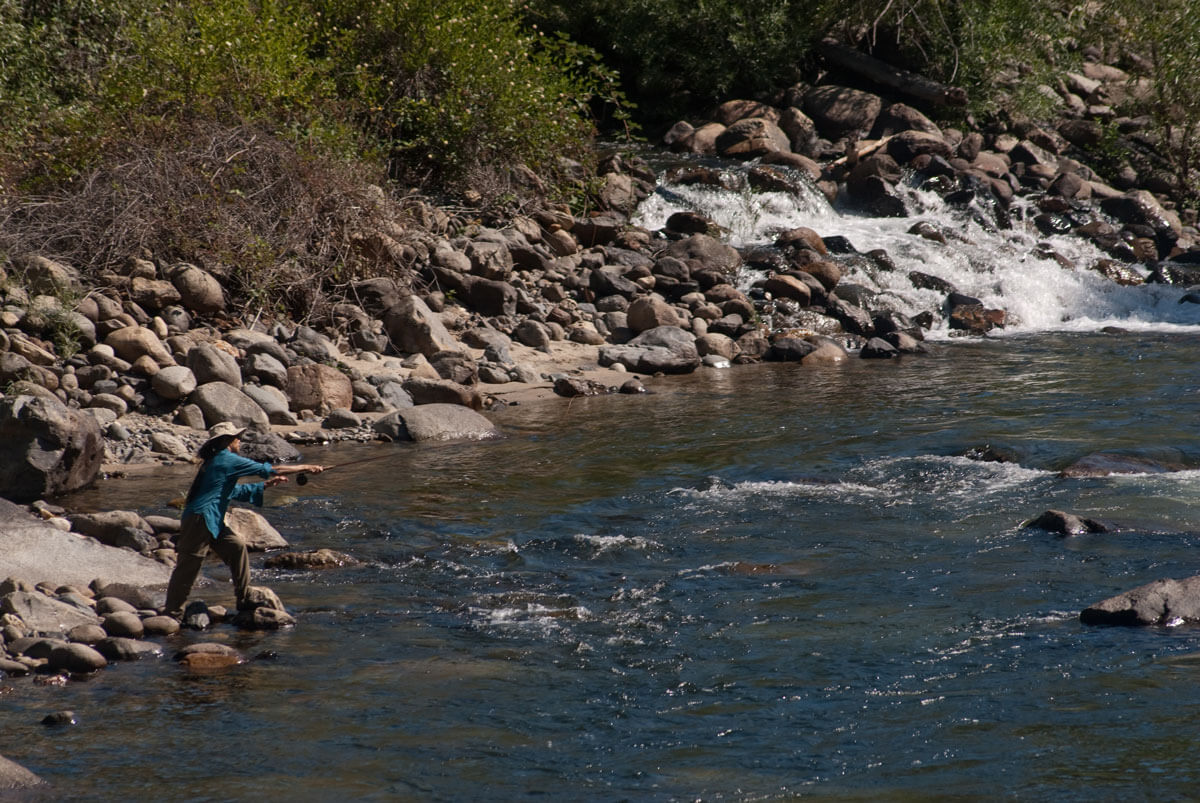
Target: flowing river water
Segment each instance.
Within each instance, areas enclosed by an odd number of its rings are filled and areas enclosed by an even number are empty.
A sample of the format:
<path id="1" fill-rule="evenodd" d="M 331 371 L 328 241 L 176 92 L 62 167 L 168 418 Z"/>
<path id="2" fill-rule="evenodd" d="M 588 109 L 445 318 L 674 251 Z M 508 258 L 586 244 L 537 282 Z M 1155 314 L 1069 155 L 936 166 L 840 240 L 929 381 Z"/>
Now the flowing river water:
<path id="1" fill-rule="evenodd" d="M 1077 616 L 1086 605 L 1158 578 L 1200 575 L 1200 306 L 1179 303 L 1181 287 L 1105 288 L 1088 276 L 1022 257 L 1029 234 L 991 234 L 946 217 L 970 241 L 956 256 L 902 237 L 901 222 L 855 219 L 827 209 L 788 212 L 793 223 L 848 236 L 862 251 L 886 241 L 896 261 L 918 262 L 998 306 L 1020 310 L 1022 322 L 999 337 L 955 340 L 935 332 L 925 355 L 815 369 L 785 363 L 711 370 L 653 385 L 657 393 L 516 405 L 495 416 L 507 438 L 484 444 L 312 448 L 304 459 L 329 463 L 386 455 L 271 494 L 267 515 L 297 549 L 340 549 L 364 564 L 316 573 L 255 569 L 255 581 L 275 588 L 300 622 L 287 632 L 245 635 L 227 628 L 172 637 L 166 650 L 196 640 L 227 640 L 254 660 L 218 675 L 191 675 L 165 659 L 115 665 L 87 681 L 60 688 L 25 684 L 1 698 L 4 754 L 54 782 L 56 799 L 289 800 L 623 800 L 927 799 L 931 796 L 1079 800 L 1193 797 L 1200 775 L 1193 753 L 1200 693 L 1200 628 L 1085 628 Z M 80 502 L 158 513 L 186 487 L 192 470 L 180 467 L 137 482 L 112 482 Z M 1066 479 L 1059 470 L 1083 456 L 1100 452 L 1149 458 L 1178 471 Z M 1067 538 L 1021 526 L 1049 507 L 1107 521 L 1111 532 Z M 214 563 L 207 599 L 229 602 L 228 574 Z M 75 710 L 79 725 L 48 730 L 40 718 L 63 707 Z M 967 456 L 985 445 L 1012 455 L 1014 462 L 984 462 Z M 670 210 L 660 196 L 646 204 L 647 221 Z M 887 290 L 914 306 L 923 303 L 910 287 Z M 720 201 L 736 217 L 744 198 Z"/>

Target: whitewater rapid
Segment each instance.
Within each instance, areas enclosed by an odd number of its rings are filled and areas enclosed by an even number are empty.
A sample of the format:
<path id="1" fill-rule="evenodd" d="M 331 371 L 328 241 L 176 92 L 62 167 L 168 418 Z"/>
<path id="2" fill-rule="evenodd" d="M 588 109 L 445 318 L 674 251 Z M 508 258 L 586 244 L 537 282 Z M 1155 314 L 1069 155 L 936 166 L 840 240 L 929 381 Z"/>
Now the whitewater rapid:
<path id="1" fill-rule="evenodd" d="M 814 229 L 823 237 L 844 236 L 860 253 L 883 248 L 899 269 L 893 272 L 850 263 L 841 282 L 859 285 L 879 294 L 879 305 L 912 317 L 924 311 L 938 309 L 944 300 L 943 293 L 914 286 L 907 276 L 913 270 L 948 281 L 961 292 L 980 299 L 987 307 L 1005 309 L 1009 325 L 992 334 L 1006 336 L 1043 332 L 1094 332 L 1108 327 L 1151 332 L 1200 332 L 1200 305 L 1180 302 L 1189 288 L 1159 284 L 1121 286 L 1088 267 L 1107 256 L 1084 238 L 1060 235 L 1046 236 L 1037 230 L 1024 200 L 1014 200 L 1011 230 L 985 226 L 967 211 L 949 206 L 935 192 L 918 190 L 911 182 L 899 188 L 909 216 L 901 218 L 872 217 L 833 206 L 817 188 L 798 176 L 800 192 L 763 192 L 674 183 L 664 179 L 638 209 L 632 222 L 650 230 L 662 229 L 670 215 L 680 211 L 698 211 L 719 225 L 734 248 L 770 246 L 779 233 L 802 225 Z M 944 244 L 909 232 L 915 223 L 928 222 L 947 238 Z M 934 339 L 949 337 L 945 322 L 941 320 L 928 335 Z M 747 286 L 763 275 L 744 268 L 741 283 Z M 731 173 L 743 172 L 748 166 L 726 166 Z M 1143 278 L 1150 274 L 1143 266 L 1132 266 Z M 1051 251 L 1063 257 L 1070 268 L 1046 253 Z M 730 185 L 745 185 L 734 175 Z"/>

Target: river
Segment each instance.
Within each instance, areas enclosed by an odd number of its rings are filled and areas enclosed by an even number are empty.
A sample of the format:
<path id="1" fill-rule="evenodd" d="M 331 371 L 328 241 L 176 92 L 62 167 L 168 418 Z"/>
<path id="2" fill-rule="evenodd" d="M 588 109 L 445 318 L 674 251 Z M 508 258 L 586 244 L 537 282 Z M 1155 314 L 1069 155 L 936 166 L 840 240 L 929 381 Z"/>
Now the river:
<path id="1" fill-rule="evenodd" d="M 315 573 L 255 569 L 255 582 L 273 587 L 299 620 L 295 629 L 248 635 L 225 628 L 173 637 L 167 649 L 201 639 L 232 643 L 253 660 L 218 675 L 192 675 L 165 659 L 122 664 L 62 689 L 6 680 L 2 753 L 53 782 L 57 800 L 292 800 L 773 800 L 795 798 L 919 800 L 944 797 L 1080 800 L 1194 797 L 1200 775 L 1193 753 L 1200 693 L 1200 628 L 1085 628 L 1077 618 L 1083 606 L 1155 579 L 1200 574 L 1200 442 L 1200 328 L 1195 305 L 1178 305 L 1179 288 L 1128 288 L 1093 311 L 1058 278 L 1040 285 L 1041 302 L 1002 291 L 994 300 L 1032 309 L 1053 296 L 1057 313 L 983 340 L 933 335 L 927 354 L 816 369 L 789 364 L 738 366 L 650 384 L 655 393 L 517 405 L 495 416 L 507 438 L 484 444 L 310 448 L 304 459 L 331 463 L 379 455 L 386 459 L 315 477 L 305 488 L 272 489 L 266 514 L 297 549 L 340 549 L 365 564 Z M 111 482 L 87 501 L 159 514 L 187 485 L 190 469 L 169 469 L 143 482 Z M 1182 471 L 1065 480 L 1059 470 L 1083 456 L 1103 452 L 1152 458 Z M 1021 526 L 1050 507 L 1109 522 L 1111 532 L 1067 538 Z M 228 573 L 214 563 L 206 598 L 229 603 Z M 76 711 L 77 726 L 49 730 L 40 718 L 64 707 Z M 853 237 L 887 236 L 886 223 L 842 221 Z M 967 456 L 985 445 L 1012 455 L 1014 462 L 984 462 Z M 990 269 L 1002 290 L 1010 276 L 1001 253 Z"/>

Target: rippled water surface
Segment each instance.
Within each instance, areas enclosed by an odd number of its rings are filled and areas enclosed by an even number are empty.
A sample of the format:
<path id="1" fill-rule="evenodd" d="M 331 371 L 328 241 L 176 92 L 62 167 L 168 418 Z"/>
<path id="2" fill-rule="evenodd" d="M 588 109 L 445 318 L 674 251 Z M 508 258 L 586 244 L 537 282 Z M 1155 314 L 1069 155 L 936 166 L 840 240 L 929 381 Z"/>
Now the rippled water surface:
<path id="1" fill-rule="evenodd" d="M 3 753 L 49 779 L 65 799 L 505 800 L 537 795 L 554 799 L 913 799 L 951 795 L 1080 800 L 1194 796 L 1200 776 L 1193 750 L 1200 693 L 1200 630 L 1084 628 L 1077 615 L 1088 604 L 1152 580 L 1200 574 L 1199 470 L 1097 479 L 1062 479 L 1057 471 L 1086 454 L 1109 451 L 1199 468 L 1200 372 L 1196 334 L 1066 335 L 933 344 L 931 354 L 891 364 L 856 360 L 833 370 L 774 365 L 711 371 L 655 385 L 660 392 L 513 407 L 497 418 L 509 437 L 487 444 L 312 449 L 304 457 L 333 463 L 379 454 L 387 459 L 332 472 L 273 497 L 267 515 L 298 549 L 335 548 L 365 561 L 362 567 L 308 573 L 256 570 L 256 581 L 276 588 L 300 623 L 287 633 L 243 635 L 222 627 L 202 637 L 230 641 L 256 660 L 219 675 L 189 675 L 166 659 L 119 665 L 64 690 L 5 680 Z M 190 478 L 185 469 L 146 481 L 108 483 L 97 499 L 159 514 Z M 1066 539 L 1020 526 L 1049 507 L 1109 521 L 1114 532 Z M 43 714 L 73 708 L 80 724 L 65 730 L 43 729 Z M 1006 451 L 1017 463 L 979 462 L 963 455 L 984 444 Z M 208 601 L 229 602 L 227 574 L 213 563 Z"/>

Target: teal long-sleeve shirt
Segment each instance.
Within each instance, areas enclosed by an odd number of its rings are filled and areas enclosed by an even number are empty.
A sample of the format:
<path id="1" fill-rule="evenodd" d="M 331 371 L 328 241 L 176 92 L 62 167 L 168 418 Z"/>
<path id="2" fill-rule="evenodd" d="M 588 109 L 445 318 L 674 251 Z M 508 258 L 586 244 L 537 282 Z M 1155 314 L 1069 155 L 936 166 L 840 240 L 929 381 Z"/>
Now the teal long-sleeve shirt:
<path id="1" fill-rule="evenodd" d="M 264 483 L 238 484 L 239 478 L 251 476 L 270 477 L 276 473 L 270 463 L 259 462 L 248 459 L 226 449 L 217 454 L 202 466 L 192 486 L 182 515 L 195 514 L 202 516 L 209 531 L 215 539 L 220 535 L 229 501 L 243 501 L 260 507 L 263 500 Z"/>

